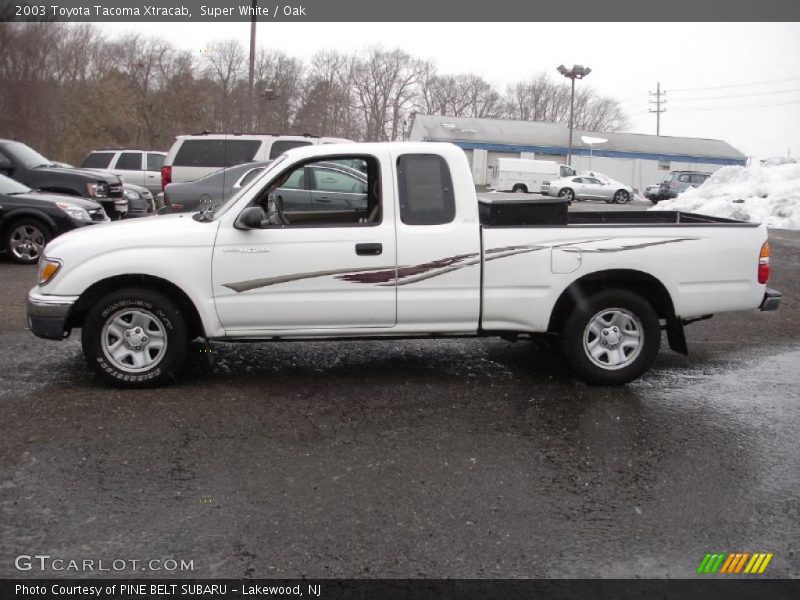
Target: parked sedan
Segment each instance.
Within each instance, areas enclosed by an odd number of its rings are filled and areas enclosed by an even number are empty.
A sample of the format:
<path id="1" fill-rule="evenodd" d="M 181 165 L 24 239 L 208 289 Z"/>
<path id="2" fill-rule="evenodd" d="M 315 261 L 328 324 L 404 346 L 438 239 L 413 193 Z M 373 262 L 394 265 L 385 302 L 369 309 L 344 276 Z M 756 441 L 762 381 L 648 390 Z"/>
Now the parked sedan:
<path id="1" fill-rule="evenodd" d="M 219 170 L 197 180 L 192 181 L 168 184 L 164 190 L 164 203 L 169 208 L 169 212 L 193 212 L 222 203 L 231 197 L 258 175 L 272 161 L 263 161 L 242 164 Z"/>
<path id="2" fill-rule="evenodd" d="M 10 178 L 0 175 L 0 238 L 9 257 L 16 262 L 24 264 L 35 263 L 40 257 L 46 244 L 55 237 L 70 230 L 89 225 L 108 222 L 109 220 L 102 206 L 96 201 L 70 195 L 40 192 L 32 190 L 28 187 Z"/>
<path id="3" fill-rule="evenodd" d="M 570 200 L 603 200 L 608 203 L 627 203 L 633 199 L 633 189 L 629 186 L 613 181 L 607 183 L 593 177 L 582 176 L 557 179 L 541 187 L 542 194 L 549 196 L 556 196 Z"/>
<path id="4" fill-rule="evenodd" d="M 124 218 L 133 218 L 153 215 L 156 213 L 155 202 L 153 195 L 150 190 L 142 186 L 127 183 L 123 183 L 123 194 L 124 198 L 127 202 L 127 211 Z"/>

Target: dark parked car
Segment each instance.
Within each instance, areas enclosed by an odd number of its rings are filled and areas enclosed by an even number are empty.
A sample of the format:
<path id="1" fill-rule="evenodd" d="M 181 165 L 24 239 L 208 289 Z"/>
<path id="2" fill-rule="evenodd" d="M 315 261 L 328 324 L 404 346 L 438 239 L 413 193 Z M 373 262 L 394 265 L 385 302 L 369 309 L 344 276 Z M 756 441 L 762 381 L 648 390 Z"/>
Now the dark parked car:
<path id="1" fill-rule="evenodd" d="M 93 200 L 73 196 L 35 191 L 24 185 L 0 174 L 0 238 L 9 257 L 16 262 L 27 264 L 36 262 L 41 255 L 46 244 L 56 236 L 76 228 L 109 221 L 101 205 Z"/>
<path id="2" fill-rule="evenodd" d="M 123 192 L 125 200 L 127 200 L 127 212 L 124 218 L 131 218 L 149 216 L 156 214 L 155 202 L 154 197 L 151 191 L 143 186 L 127 183 L 123 183 Z"/>
<path id="3" fill-rule="evenodd" d="M 0 173 L 9 177 L 33 189 L 90 198 L 99 202 L 111 219 L 120 219 L 126 208 L 126 202 L 123 196 L 122 182 L 116 175 L 101 171 L 63 168 L 55 166 L 53 162 L 21 142 L 0 139 Z"/>
<path id="4" fill-rule="evenodd" d="M 171 183 L 165 186 L 164 195 L 164 202 L 170 212 L 194 212 L 223 202 L 230 198 L 259 174 L 272 161 L 263 161 L 242 164 L 218 170 L 197 180 L 177 183 Z"/>
<path id="5" fill-rule="evenodd" d="M 651 201 L 656 197 L 654 203 L 660 200 L 675 198 L 681 193 L 690 188 L 696 188 L 703 184 L 711 175 L 710 173 L 694 171 L 673 171 L 660 183 L 659 195 L 650 197 Z"/>

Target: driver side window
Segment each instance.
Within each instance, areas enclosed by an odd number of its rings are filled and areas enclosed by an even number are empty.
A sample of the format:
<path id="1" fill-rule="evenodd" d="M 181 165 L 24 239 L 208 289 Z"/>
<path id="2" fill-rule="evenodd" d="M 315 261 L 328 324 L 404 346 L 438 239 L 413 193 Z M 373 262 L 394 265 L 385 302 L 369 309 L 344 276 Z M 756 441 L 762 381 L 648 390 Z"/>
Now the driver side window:
<path id="1" fill-rule="evenodd" d="M 267 214 L 266 227 L 332 227 L 377 225 L 382 221 L 379 165 L 376 158 L 368 156 L 346 156 L 312 161 L 291 167 L 279 175 L 260 195 L 255 201 Z"/>

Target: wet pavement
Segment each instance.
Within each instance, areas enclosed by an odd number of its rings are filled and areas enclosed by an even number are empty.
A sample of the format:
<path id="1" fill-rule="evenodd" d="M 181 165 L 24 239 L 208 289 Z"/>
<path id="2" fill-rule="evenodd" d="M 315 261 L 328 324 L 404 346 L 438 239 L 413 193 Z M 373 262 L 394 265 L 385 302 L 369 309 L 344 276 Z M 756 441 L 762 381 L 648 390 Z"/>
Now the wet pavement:
<path id="1" fill-rule="evenodd" d="M 800 467 L 800 233 L 773 231 L 773 286 L 785 293 L 780 312 L 726 314 L 687 328 L 691 356 L 681 357 L 664 348 L 651 374 L 623 389 L 591 388 L 573 380 L 547 343 L 492 340 L 213 344 L 212 367 L 198 345 L 184 377 L 172 387 L 151 391 L 121 391 L 104 387 L 84 366 L 77 335 L 63 343 L 40 341 L 25 331 L 24 297 L 36 273 L 0 258 L 0 408 L 0 577 L 55 575 L 51 572 L 19 572 L 13 567 L 16 555 L 42 553 L 64 558 L 193 560 L 194 570 L 177 576 L 217 577 L 691 577 L 706 551 L 774 552 L 766 575 L 799 577 Z"/>

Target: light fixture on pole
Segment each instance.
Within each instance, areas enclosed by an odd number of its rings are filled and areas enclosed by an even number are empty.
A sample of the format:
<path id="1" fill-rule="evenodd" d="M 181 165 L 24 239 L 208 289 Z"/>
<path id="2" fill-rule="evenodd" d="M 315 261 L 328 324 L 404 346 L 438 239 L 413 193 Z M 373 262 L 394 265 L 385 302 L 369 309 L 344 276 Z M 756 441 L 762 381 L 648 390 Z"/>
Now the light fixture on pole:
<path id="1" fill-rule="evenodd" d="M 575 79 L 582 79 L 591 73 L 591 68 L 580 65 L 574 65 L 571 69 L 567 69 L 563 64 L 556 67 L 559 73 L 571 80 L 570 118 L 569 121 L 569 140 L 567 164 L 571 166 L 574 110 Z"/>

